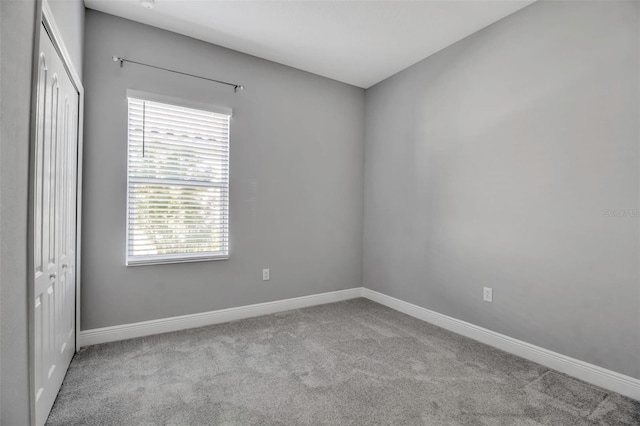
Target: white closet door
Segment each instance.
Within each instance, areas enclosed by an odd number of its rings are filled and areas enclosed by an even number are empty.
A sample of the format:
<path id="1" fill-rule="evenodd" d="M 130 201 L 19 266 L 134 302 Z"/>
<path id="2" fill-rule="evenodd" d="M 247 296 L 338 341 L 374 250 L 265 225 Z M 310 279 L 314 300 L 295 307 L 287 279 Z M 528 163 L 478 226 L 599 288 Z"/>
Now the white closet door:
<path id="1" fill-rule="evenodd" d="M 40 40 L 39 70 L 37 90 L 37 111 L 34 176 L 35 262 L 34 323 L 36 425 L 44 424 L 55 399 L 75 350 L 75 261 L 76 205 L 78 113 L 79 96 L 43 25 Z"/>

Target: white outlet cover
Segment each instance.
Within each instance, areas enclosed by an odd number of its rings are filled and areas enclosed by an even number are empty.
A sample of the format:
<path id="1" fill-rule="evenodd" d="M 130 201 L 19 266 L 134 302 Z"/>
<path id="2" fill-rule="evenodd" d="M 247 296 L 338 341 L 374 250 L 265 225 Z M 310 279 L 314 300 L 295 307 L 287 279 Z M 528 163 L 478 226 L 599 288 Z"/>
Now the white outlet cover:
<path id="1" fill-rule="evenodd" d="M 484 287 L 483 292 L 483 300 L 487 302 L 492 302 L 492 288 Z"/>
<path id="2" fill-rule="evenodd" d="M 265 282 L 266 281 L 270 280 L 270 270 L 268 269 L 263 269 L 262 274 L 262 278 Z"/>

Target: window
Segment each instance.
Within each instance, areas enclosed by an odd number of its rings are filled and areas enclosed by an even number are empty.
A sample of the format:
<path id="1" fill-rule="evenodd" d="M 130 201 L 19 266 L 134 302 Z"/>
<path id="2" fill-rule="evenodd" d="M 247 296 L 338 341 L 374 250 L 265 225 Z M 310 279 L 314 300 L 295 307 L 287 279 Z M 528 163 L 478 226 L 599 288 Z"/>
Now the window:
<path id="1" fill-rule="evenodd" d="M 229 221 L 228 216 L 229 202 L 229 142 L 230 110 L 223 113 L 186 107 L 157 101 L 160 97 L 151 95 L 143 96 L 138 92 L 128 91 L 128 188 L 127 211 L 127 265 L 167 263 L 229 258 Z"/>

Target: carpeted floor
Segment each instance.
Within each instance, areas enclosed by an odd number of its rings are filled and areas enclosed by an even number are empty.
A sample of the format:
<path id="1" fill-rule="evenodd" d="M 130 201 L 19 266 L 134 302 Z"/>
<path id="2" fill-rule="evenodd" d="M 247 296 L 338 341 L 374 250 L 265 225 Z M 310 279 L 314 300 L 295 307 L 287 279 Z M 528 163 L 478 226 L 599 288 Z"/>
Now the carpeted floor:
<path id="1" fill-rule="evenodd" d="M 48 420 L 48 425 L 131 425 L 146 424 L 197 425 L 590 425 L 640 425 L 640 403 L 590 385 L 517 357 L 415 319 L 364 299 L 353 300 L 197 329 L 89 347 L 82 350 L 75 356 Z"/>

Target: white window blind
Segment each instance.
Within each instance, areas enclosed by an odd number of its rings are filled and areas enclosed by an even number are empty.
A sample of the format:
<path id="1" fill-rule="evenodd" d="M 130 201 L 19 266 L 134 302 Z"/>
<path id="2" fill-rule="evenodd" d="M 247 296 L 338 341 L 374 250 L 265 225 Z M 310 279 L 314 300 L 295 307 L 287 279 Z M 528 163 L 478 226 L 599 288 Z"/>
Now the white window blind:
<path id="1" fill-rule="evenodd" d="M 230 115 L 128 97 L 128 191 L 127 214 L 127 265 L 165 263 L 228 258 L 229 225 L 229 137 Z"/>

